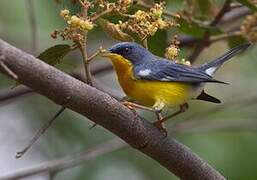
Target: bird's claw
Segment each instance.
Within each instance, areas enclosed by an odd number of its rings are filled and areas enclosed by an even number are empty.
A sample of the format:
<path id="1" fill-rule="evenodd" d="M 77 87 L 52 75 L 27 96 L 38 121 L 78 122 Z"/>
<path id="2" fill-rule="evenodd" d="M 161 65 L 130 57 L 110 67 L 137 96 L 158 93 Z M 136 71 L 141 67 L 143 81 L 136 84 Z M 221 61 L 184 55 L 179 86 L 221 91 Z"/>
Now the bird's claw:
<path id="1" fill-rule="evenodd" d="M 157 121 L 152 124 L 159 129 L 161 133 L 163 133 L 166 138 L 168 134 L 168 133 L 164 123 L 160 122 L 161 121 Z"/>
<path id="2" fill-rule="evenodd" d="M 138 116 L 138 115 L 134 107 L 133 107 L 128 103 L 125 101 L 126 102 L 122 102 L 122 104 L 132 111 L 134 115 Z"/>

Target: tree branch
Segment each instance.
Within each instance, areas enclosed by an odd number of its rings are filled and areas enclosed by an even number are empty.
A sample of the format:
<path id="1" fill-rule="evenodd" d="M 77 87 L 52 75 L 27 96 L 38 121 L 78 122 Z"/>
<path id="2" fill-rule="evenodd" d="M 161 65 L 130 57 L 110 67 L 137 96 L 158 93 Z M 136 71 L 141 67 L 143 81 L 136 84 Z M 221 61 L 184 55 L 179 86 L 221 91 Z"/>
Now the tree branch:
<path id="1" fill-rule="evenodd" d="M 13 100 L 16 98 L 18 98 L 24 95 L 28 95 L 36 92 L 33 91 L 33 90 L 25 86 L 18 86 L 13 89 L 9 89 L 5 90 L 2 92 L 0 92 L 0 103 L 7 101 Z M 109 94 L 117 99 L 118 99 L 122 98 L 120 94 L 120 93 L 117 92 L 110 88 L 105 86 L 96 79 L 93 78 L 94 83 L 95 83 L 94 85 L 96 88 Z M 113 69 L 111 65 L 109 64 L 100 64 L 96 66 L 93 66 L 91 69 L 91 74 L 94 75 L 99 75 L 107 73 Z M 81 74 L 77 73 L 72 73 L 72 76 L 76 78 L 85 82 L 85 78 L 83 78 Z"/>
<path id="2" fill-rule="evenodd" d="M 96 123 L 111 131 L 133 147 L 138 150 L 159 162 L 163 166 L 182 179 L 225 179 L 222 175 L 195 154 L 188 148 L 175 140 L 175 139 L 166 137 L 155 127 L 147 121 L 141 119 L 128 109 L 116 100 L 108 95 L 74 78 L 22 51 L 10 45 L 2 40 L 0 40 L 0 55 L 3 55 L 3 61 L 7 67 L 11 70 L 18 76 L 19 82 L 33 89 L 37 92 L 47 97 L 56 103 L 66 107 L 87 117 Z M 71 97 L 68 103 L 65 101 L 67 97 Z M 0 68 L 0 71 L 5 74 L 6 72 Z"/>
<path id="3" fill-rule="evenodd" d="M 203 36 L 201 42 L 199 42 L 192 54 L 188 59 L 193 63 L 200 54 L 204 48 L 208 45 L 208 41 L 210 36 L 211 35 L 209 31 L 206 31 Z M 219 12 L 210 24 L 210 26 L 216 26 L 225 14 L 230 8 L 230 6 L 231 0 L 226 0 L 223 6 Z"/>
<path id="4" fill-rule="evenodd" d="M 0 176 L 0 180 L 20 179 L 23 178 L 34 175 L 39 174 L 44 172 L 48 172 L 49 174 L 53 173 L 55 174 L 60 171 L 63 170 L 74 167 L 77 165 L 93 159 L 99 156 L 112 152 L 125 146 L 126 144 L 118 138 L 113 138 L 115 139 L 106 142 L 90 149 L 79 153 L 74 155 L 67 156 L 62 158 L 46 162 L 43 163 L 32 167 L 19 170 L 15 172 L 13 172 L 6 174 Z"/>

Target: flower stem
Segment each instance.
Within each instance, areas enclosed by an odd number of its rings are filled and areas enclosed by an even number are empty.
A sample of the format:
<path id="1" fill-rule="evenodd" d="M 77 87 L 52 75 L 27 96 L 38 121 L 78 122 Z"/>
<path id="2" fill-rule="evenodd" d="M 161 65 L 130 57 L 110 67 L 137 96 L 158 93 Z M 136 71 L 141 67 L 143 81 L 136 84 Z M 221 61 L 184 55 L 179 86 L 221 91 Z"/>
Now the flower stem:
<path id="1" fill-rule="evenodd" d="M 84 43 L 82 45 L 81 44 L 79 48 L 83 59 L 84 68 L 86 77 L 86 83 L 90 85 L 92 85 L 92 79 L 90 70 L 89 65 L 89 61 L 87 51 L 87 42 L 86 44 L 87 37 L 87 33 L 85 33 L 84 36 Z"/>

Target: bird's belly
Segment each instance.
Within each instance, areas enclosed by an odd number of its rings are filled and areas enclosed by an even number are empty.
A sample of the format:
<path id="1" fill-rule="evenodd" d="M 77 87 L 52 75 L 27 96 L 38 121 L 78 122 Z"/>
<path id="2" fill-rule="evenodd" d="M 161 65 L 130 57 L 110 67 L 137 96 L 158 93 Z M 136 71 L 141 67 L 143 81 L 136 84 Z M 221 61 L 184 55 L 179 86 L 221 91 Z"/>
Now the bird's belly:
<path id="1" fill-rule="evenodd" d="M 158 101 L 162 101 L 165 105 L 165 106 L 172 107 L 184 104 L 185 103 L 191 98 L 193 97 L 193 89 L 191 85 L 185 83 L 171 82 L 164 82 L 141 80 L 140 81 L 129 78 L 128 79 L 120 81 L 120 83 L 123 89 L 127 96 L 128 96 L 132 99 L 135 100 L 144 105 L 151 107 Z"/>

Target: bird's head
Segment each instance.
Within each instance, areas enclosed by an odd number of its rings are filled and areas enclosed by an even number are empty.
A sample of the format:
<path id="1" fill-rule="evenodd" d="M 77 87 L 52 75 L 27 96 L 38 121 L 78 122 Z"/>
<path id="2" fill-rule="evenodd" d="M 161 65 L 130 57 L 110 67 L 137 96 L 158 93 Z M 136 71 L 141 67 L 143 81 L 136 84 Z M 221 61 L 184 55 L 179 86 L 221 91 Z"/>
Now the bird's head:
<path id="1" fill-rule="evenodd" d="M 149 58 L 145 58 L 153 55 L 146 49 L 142 46 L 136 43 L 130 42 L 123 42 L 121 43 L 116 44 L 113 46 L 108 50 L 109 52 L 102 56 L 109 57 L 110 59 L 114 59 L 120 56 L 124 58 L 118 58 L 127 60 L 134 65 L 141 62 Z"/>

